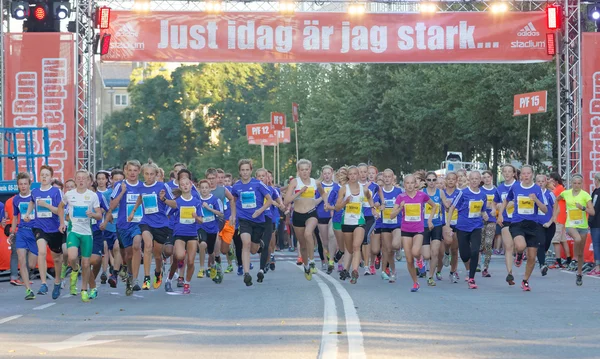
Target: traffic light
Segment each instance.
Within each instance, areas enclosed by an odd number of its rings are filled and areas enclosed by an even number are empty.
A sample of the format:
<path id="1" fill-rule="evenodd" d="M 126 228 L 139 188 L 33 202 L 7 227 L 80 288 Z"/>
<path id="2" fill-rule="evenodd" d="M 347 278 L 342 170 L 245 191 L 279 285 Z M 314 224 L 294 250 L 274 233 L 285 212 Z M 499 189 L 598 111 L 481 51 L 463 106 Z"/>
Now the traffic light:
<path id="1" fill-rule="evenodd" d="M 31 0 L 27 1 L 21 0 L 16 1 L 12 1 L 10 7 L 12 17 L 17 20 L 24 20 L 23 27 L 23 32 L 60 32 L 60 21 L 68 18 L 71 12 L 70 7 L 70 2 L 63 0 Z"/>
<path id="2" fill-rule="evenodd" d="M 13 1 L 10 5 L 11 16 L 14 18 L 18 20 L 23 20 L 28 17 L 29 17 L 30 14 L 29 3 L 28 1 Z"/>

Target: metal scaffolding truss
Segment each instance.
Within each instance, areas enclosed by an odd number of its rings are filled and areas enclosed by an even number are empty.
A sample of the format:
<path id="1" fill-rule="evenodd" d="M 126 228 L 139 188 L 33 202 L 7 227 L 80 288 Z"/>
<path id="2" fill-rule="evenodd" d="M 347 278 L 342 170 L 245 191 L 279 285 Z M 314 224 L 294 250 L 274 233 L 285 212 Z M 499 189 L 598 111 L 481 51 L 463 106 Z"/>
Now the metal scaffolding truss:
<path id="1" fill-rule="evenodd" d="M 77 69 L 75 78 L 77 91 L 76 108 L 76 128 L 77 167 L 95 171 L 96 158 L 95 145 L 96 118 L 93 110 L 95 101 L 93 90 L 93 66 L 95 59 L 93 52 L 94 27 L 92 21 L 92 13 L 97 6 L 108 6 L 114 10 L 135 10 L 134 3 L 145 2 L 150 4 L 150 11 L 206 11 L 206 1 L 180 0 L 108 0 L 73 0 L 73 7 L 76 18 L 76 59 Z M 556 58 L 557 70 L 557 84 L 558 170 L 568 181 L 571 175 L 581 171 L 581 116 L 580 57 L 580 37 L 582 26 L 580 11 L 580 0 L 559 0 L 564 9 L 565 25 L 559 43 L 562 53 Z M 402 0 L 376 1 L 372 2 L 348 0 L 314 1 L 295 1 L 297 12 L 320 11 L 338 12 L 347 10 L 351 4 L 364 4 L 368 13 L 388 13 L 419 12 L 420 1 Z M 475 12 L 488 11 L 496 1 L 458 1 L 434 1 L 438 12 Z M 248 1 L 222 1 L 222 10 L 242 12 L 278 11 L 279 0 Z M 546 0 L 515 0 L 506 2 L 510 10 L 522 12 L 543 10 L 550 3 Z M 0 0 L 0 7 L 3 23 L 1 29 L 2 33 L 9 31 L 7 27 L 10 16 L 8 9 L 10 0 Z M 4 119 L 4 85 L 1 83 L 0 98 L 0 118 Z M 4 81 L 4 55 L 2 47 L 0 62 L 0 81 Z"/>

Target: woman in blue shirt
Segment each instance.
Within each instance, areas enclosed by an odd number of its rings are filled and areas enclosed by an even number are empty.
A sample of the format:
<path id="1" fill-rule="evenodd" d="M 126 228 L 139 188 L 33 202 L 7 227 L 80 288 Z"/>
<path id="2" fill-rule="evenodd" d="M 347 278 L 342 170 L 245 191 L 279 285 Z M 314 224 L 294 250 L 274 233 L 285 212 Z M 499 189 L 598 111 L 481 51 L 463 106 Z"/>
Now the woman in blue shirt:
<path id="1" fill-rule="evenodd" d="M 538 262 L 542 276 L 547 275 L 548 267 L 546 264 L 546 255 L 556 231 L 556 226 L 552 219 L 553 217 L 553 208 L 556 198 L 552 191 L 547 189 L 547 176 L 543 174 L 536 175 L 536 183 L 542 190 L 542 192 L 546 199 L 548 210 L 547 212 L 538 211 L 538 222 L 543 227 L 543 231 L 545 235 L 544 240 L 540 241 L 540 243 L 537 254 Z"/>

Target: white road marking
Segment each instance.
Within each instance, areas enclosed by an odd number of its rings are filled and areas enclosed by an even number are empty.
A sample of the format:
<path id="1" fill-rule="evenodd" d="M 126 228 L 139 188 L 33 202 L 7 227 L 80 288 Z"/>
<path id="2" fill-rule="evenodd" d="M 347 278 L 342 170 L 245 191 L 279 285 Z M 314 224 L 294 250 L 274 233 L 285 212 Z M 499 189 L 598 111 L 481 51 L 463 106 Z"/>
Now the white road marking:
<path id="1" fill-rule="evenodd" d="M 313 276 L 321 290 L 324 302 L 324 307 L 322 337 L 319 353 L 317 358 L 322 359 L 337 359 L 338 345 L 338 324 L 337 309 L 334 296 L 329 288 L 320 278 Z M 304 270 L 302 266 L 297 266 L 295 263 L 288 261 L 292 265 L 298 268 L 303 272 Z"/>
<path id="2" fill-rule="evenodd" d="M 22 315 L 15 315 L 13 316 L 1 319 L 0 320 L 0 324 L 3 324 L 18 318 L 22 317 Z"/>
<path id="3" fill-rule="evenodd" d="M 46 304 L 33 308 L 33 310 L 42 310 L 52 306 L 56 304 L 55 302 L 51 302 L 51 303 Z"/>

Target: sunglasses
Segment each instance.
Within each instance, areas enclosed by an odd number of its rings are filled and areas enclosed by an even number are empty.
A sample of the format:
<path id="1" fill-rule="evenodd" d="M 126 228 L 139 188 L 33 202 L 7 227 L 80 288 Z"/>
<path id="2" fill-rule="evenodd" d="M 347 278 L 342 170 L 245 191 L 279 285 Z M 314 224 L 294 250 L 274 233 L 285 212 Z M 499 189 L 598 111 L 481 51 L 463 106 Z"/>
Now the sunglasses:
<path id="1" fill-rule="evenodd" d="M 438 180 L 436 179 L 426 179 L 427 182 L 435 182 Z"/>

